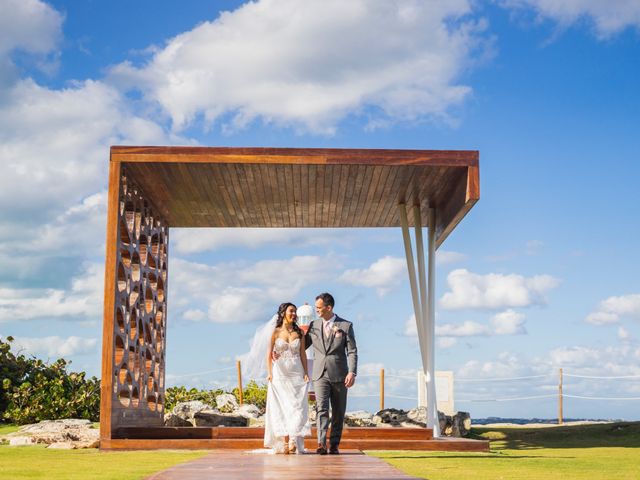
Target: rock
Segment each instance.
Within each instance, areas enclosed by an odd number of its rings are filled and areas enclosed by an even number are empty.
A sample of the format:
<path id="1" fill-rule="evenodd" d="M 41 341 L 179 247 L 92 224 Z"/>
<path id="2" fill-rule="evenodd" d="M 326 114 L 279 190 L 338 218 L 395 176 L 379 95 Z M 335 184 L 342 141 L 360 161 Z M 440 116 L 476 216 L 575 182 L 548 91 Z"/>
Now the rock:
<path id="1" fill-rule="evenodd" d="M 51 444 L 46 448 L 57 449 L 75 449 L 74 445 L 70 442 L 56 442 Z"/>
<path id="2" fill-rule="evenodd" d="M 226 413 L 230 413 L 235 411 L 238 407 L 238 403 L 234 395 L 228 393 L 224 393 L 216 396 L 216 403 L 217 409 L 221 412 Z"/>
<path id="3" fill-rule="evenodd" d="M 213 407 L 203 402 L 195 400 L 196 401 L 180 402 L 173 408 L 172 413 L 174 415 L 186 422 L 190 425 L 195 425 L 194 420 L 193 420 L 196 413 L 205 410 L 213 410 Z M 184 424 L 182 425 L 170 425 L 173 426 L 189 426 Z M 171 420 L 177 423 L 179 420 Z M 166 422 L 166 416 L 165 419 Z"/>
<path id="4" fill-rule="evenodd" d="M 244 417 L 250 419 L 254 419 L 260 417 L 261 413 L 260 408 L 255 405 L 251 404 L 243 404 L 238 407 L 233 413 Z"/>
<path id="5" fill-rule="evenodd" d="M 42 444 L 52 445 L 59 444 L 68 444 L 68 446 L 61 446 L 53 448 L 94 448 L 98 446 L 99 442 L 99 430 L 93 427 L 92 423 L 88 420 L 78 419 L 65 419 L 61 420 L 49 420 L 40 422 L 36 424 L 25 425 L 16 432 L 9 434 L 4 437 L 9 443 L 9 445 L 19 445 Z"/>
<path id="6" fill-rule="evenodd" d="M 167 413 L 164 417 L 164 425 L 172 427 L 189 427 L 194 425 L 191 422 L 185 419 L 178 415 L 171 413 Z"/>
<path id="7" fill-rule="evenodd" d="M 407 421 L 407 416 L 405 411 L 393 408 L 389 408 L 378 411 L 372 419 L 373 423 L 377 424 L 378 426 L 381 424 L 390 424 L 394 426 L 400 426 L 401 422 Z"/>
<path id="8" fill-rule="evenodd" d="M 459 437 L 464 437 L 468 436 L 471 428 L 471 418 L 469 412 L 456 412 L 452 419 L 452 436 Z"/>
<path id="9" fill-rule="evenodd" d="M 265 425 L 265 416 L 261 416 L 257 418 L 250 418 L 248 419 L 249 423 L 248 426 L 251 427 L 264 427 Z"/>
<path id="10" fill-rule="evenodd" d="M 345 423 L 347 426 L 360 427 L 371 427 L 376 425 L 372 420 L 373 416 L 371 413 L 361 410 L 360 411 L 348 412 L 345 415 Z"/>
<path id="11" fill-rule="evenodd" d="M 426 407 L 418 407 L 407 412 L 407 418 L 419 426 L 426 427 L 427 421 L 427 411 Z"/>
<path id="12" fill-rule="evenodd" d="M 249 425 L 249 420 L 243 416 L 230 414 L 226 414 L 213 410 L 204 410 L 196 413 L 194 416 L 194 425 L 197 426 L 216 427 L 220 426 L 239 427 L 245 427 Z"/>

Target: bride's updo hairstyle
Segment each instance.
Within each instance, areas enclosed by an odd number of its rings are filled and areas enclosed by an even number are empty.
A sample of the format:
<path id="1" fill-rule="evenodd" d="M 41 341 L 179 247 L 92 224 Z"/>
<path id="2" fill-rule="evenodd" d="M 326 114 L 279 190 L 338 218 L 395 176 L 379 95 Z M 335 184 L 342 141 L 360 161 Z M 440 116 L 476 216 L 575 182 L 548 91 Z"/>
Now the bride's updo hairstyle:
<path id="1" fill-rule="evenodd" d="M 277 314 L 278 316 L 276 324 L 276 328 L 279 328 L 283 326 L 285 315 L 288 308 L 292 306 L 297 309 L 296 305 L 290 302 L 285 302 L 279 306 Z M 304 336 L 303 332 L 302 332 L 297 323 L 298 322 L 294 320 L 292 324 L 294 332 L 295 331 L 302 337 Z"/>

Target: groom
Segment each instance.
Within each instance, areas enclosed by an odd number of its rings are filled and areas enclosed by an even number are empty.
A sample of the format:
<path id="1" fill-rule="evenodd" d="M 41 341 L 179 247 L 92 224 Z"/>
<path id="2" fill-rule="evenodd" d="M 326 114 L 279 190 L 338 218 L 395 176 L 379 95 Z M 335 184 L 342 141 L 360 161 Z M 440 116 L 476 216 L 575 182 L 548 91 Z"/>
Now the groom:
<path id="1" fill-rule="evenodd" d="M 316 297 L 315 308 L 319 318 L 311 322 L 305 340 L 307 348 L 312 344 L 314 349 L 314 357 L 312 378 L 316 395 L 317 429 L 318 446 L 317 453 L 321 455 L 327 454 L 326 442 L 329 423 L 329 406 L 331 406 L 331 429 L 329 454 L 339 454 L 338 448 L 341 438 L 346 407 L 347 391 L 355 382 L 357 371 L 357 350 L 352 323 L 337 316 L 333 311 L 335 303 L 333 296 L 328 293 L 322 293 Z"/>

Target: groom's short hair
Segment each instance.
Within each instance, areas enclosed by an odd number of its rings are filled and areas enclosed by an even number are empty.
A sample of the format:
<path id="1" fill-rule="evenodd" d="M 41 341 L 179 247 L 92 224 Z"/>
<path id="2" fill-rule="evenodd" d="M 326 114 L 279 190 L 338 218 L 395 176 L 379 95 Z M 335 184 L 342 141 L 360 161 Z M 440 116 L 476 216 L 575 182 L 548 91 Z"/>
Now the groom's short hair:
<path id="1" fill-rule="evenodd" d="M 321 299 L 323 302 L 325 306 L 329 306 L 334 307 L 335 305 L 335 301 L 333 296 L 329 293 L 325 292 L 320 294 L 316 297 L 316 300 Z"/>

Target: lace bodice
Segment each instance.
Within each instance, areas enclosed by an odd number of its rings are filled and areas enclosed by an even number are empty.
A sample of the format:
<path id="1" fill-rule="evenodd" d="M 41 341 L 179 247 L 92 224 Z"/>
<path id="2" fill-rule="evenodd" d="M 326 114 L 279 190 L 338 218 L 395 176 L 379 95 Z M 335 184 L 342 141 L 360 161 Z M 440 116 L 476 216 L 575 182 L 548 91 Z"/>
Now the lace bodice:
<path id="1" fill-rule="evenodd" d="M 290 342 L 288 342 L 282 338 L 276 338 L 274 345 L 274 351 L 281 355 L 281 358 L 292 358 L 300 356 L 300 338 L 297 338 Z"/>

